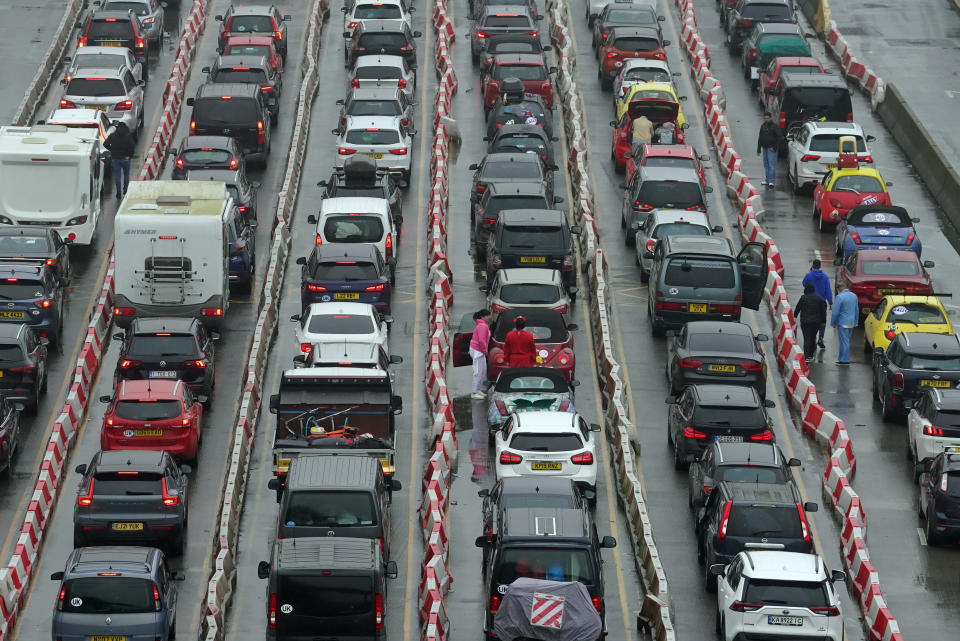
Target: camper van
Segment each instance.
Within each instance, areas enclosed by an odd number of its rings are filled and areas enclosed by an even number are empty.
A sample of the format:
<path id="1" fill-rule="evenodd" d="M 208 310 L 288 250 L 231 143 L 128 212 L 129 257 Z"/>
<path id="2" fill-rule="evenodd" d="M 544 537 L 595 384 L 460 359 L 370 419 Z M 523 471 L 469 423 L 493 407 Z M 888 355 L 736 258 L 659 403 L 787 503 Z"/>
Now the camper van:
<path id="1" fill-rule="evenodd" d="M 234 212 L 232 199 L 224 183 L 215 181 L 136 181 L 131 183 L 115 217 L 115 287 L 113 315 L 118 326 L 128 327 L 134 318 L 165 316 L 198 318 L 208 328 L 218 329 L 229 306 L 229 273 L 228 224 Z"/>
<path id="2" fill-rule="evenodd" d="M 98 220 L 102 212 L 101 193 L 104 178 L 105 160 L 97 130 L 74 130 L 60 125 L 36 125 L 32 127 L 0 126 L 0 225 L 34 225 L 56 229 L 62 238 L 76 245 L 88 245 L 92 243 Z"/>

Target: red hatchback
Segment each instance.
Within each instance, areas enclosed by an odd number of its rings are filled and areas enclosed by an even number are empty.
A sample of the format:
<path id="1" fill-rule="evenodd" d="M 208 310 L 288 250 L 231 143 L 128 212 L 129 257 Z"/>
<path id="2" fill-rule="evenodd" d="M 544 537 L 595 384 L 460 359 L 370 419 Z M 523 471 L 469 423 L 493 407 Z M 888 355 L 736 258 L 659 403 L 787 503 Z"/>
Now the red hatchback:
<path id="1" fill-rule="evenodd" d="M 600 63 L 598 74 L 602 88 L 609 89 L 624 63 L 627 59 L 639 58 L 666 61 L 667 55 L 664 47 L 669 45 L 670 41 L 662 40 L 659 31 L 656 27 L 615 27 L 609 31 L 609 35 L 597 49 L 597 56 Z"/>
<path id="2" fill-rule="evenodd" d="M 630 183 L 637 166 L 682 168 L 696 170 L 702 186 L 706 186 L 705 170 L 702 161 L 707 160 L 709 156 L 699 156 L 691 145 L 643 145 L 640 151 L 640 159 L 635 159 L 631 156 L 626 158 L 626 183 Z"/>
<path id="3" fill-rule="evenodd" d="M 516 78 L 522 81 L 525 93 L 541 96 L 549 109 L 553 107 L 554 98 L 550 74 L 555 72 L 555 68 L 546 68 L 542 54 L 520 54 L 513 53 L 494 56 L 489 72 L 483 76 L 483 92 L 485 109 L 491 109 L 500 96 L 502 81 L 507 78 Z"/>
<path id="4" fill-rule="evenodd" d="M 246 35 L 244 36 L 229 36 L 224 47 L 223 55 L 244 55 L 256 58 L 262 56 L 266 57 L 268 63 L 277 74 L 282 74 L 284 62 L 279 53 L 273 37 L 269 35 Z"/>
<path id="5" fill-rule="evenodd" d="M 610 125 L 613 129 L 611 148 L 611 158 L 615 163 L 616 171 L 620 172 L 624 170 L 627 154 L 631 149 L 630 137 L 633 121 L 642 115 L 646 115 L 656 128 L 667 122 L 673 123 L 676 142 L 682 146 L 685 142 L 685 132 L 687 123 L 677 127 L 680 110 L 680 104 L 663 98 L 633 100 L 629 103 L 627 109 L 618 121 L 610 121 Z"/>
<path id="6" fill-rule="evenodd" d="M 127 380 L 119 382 L 114 396 L 103 396 L 99 400 L 110 405 L 104 416 L 101 434 L 101 450 L 137 449 L 142 450 L 164 450 L 173 455 L 189 461 L 196 460 L 199 445 L 203 414 L 202 397 L 195 397 L 184 382 L 177 380 Z"/>
<path id="7" fill-rule="evenodd" d="M 934 267 L 933 261 L 920 261 L 916 254 L 910 251 L 875 249 L 862 249 L 852 253 L 845 261 L 839 258 L 834 261 L 838 266 L 836 271 L 835 284 L 843 283 L 857 296 L 861 315 L 869 313 L 885 295 L 919 295 L 932 293 L 932 281 L 926 269 Z"/>

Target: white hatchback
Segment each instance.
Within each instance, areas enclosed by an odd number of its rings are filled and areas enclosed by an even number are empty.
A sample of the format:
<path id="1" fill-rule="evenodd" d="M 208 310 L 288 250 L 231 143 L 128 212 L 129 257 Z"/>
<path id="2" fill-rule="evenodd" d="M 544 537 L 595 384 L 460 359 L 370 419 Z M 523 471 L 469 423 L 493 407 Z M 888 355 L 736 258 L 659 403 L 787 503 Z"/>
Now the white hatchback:
<path id="1" fill-rule="evenodd" d="M 799 129 L 787 134 L 788 161 L 787 178 L 795 194 L 800 194 L 805 188 L 812 188 L 829 172 L 828 165 L 836 165 L 839 154 L 839 141 L 841 137 L 850 136 L 856 140 L 858 162 L 872 165 L 873 159 L 866 144 L 873 141 L 875 137 L 865 135 L 860 125 L 852 122 L 830 122 L 806 121 Z"/>
<path id="2" fill-rule="evenodd" d="M 291 316 L 291 321 L 297 323 L 295 334 L 300 351 L 305 354 L 310 354 L 315 344 L 332 342 L 337 340 L 355 343 L 364 343 L 381 346 L 388 355 L 388 327 L 392 320 L 391 316 L 381 316 L 374 306 L 364 303 L 327 302 L 311 304 L 303 313 Z"/>
<path id="3" fill-rule="evenodd" d="M 118 67 L 114 69 L 100 69 L 92 68 L 79 70 L 67 81 L 63 96 L 59 102 L 59 109 L 72 109 L 76 108 L 103 111 L 112 122 L 123 121 L 132 134 L 138 135 L 144 124 L 144 96 L 143 81 L 136 81 L 127 67 Z"/>
<path id="4" fill-rule="evenodd" d="M 412 32 L 413 28 L 411 13 L 416 11 L 415 7 L 406 8 L 404 0 L 355 0 L 346 3 L 341 9 L 344 14 L 343 32 L 352 35 L 355 28 L 364 20 L 377 19 L 398 19 L 404 21 Z"/>
<path id="5" fill-rule="evenodd" d="M 65 77 L 67 81 L 79 71 L 91 68 L 103 68 L 112 69 L 122 65 L 129 70 L 135 81 L 146 80 L 143 67 L 131 50 L 124 47 L 102 46 L 85 46 L 77 49 L 72 56 L 64 56 L 63 61 L 68 67 Z"/>
<path id="6" fill-rule="evenodd" d="M 540 411 L 536 412 L 513 413 L 495 435 L 496 475 L 498 479 L 523 476 L 558 476 L 572 479 L 579 486 L 584 489 L 595 490 L 597 473 L 596 433 L 601 430 L 598 424 L 589 424 L 578 414 L 555 411 Z"/>
<path id="7" fill-rule="evenodd" d="M 960 447 L 960 390 L 950 389 L 929 388 L 925 390 L 918 400 L 914 402 L 907 416 L 907 431 L 908 449 L 915 465 L 928 462 L 945 449 Z M 915 478 L 920 476 L 915 470 Z"/>
<path id="8" fill-rule="evenodd" d="M 679 76 L 679 72 L 671 72 L 666 62 L 652 59 L 637 58 L 624 61 L 623 65 L 613 84 L 613 98 L 615 106 L 617 100 L 623 98 L 631 86 L 639 83 L 654 82 L 673 83 L 673 78 Z"/>
<path id="9" fill-rule="evenodd" d="M 389 203 L 386 199 L 369 197 L 337 197 L 323 199 L 319 216 L 309 215 L 307 219 L 308 223 L 315 225 L 315 244 L 344 243 L 360 243 L 376 245 L 385 260 L 396 258 L 400 236 L 394 225 Z M 391 270 L 391 282 L 394 274 Z"/>
<path id="10" fill-rule="evenodd" d="M 346 159 L 355 154 L 365 155 L 375 160 L 378 168 L 398 178 L 402 187 L 408 187 L 411 171 L 413 137 L 416 131 L 403 123 L 401 116 L 346 116 L 346 125 L 331 131 L 338 136 L 335 168 L 342 168 Z"/>
<path id="11" fill-rule="evenodd" d="M 416 85 L 415 65 L 411 65 L 404 57 L 397 55 L 376 54 L 358 56 L 348 77 L 349 88 L 380 87 L 395 86 L 406 93 L 409 100 L 413 102 Z"/>

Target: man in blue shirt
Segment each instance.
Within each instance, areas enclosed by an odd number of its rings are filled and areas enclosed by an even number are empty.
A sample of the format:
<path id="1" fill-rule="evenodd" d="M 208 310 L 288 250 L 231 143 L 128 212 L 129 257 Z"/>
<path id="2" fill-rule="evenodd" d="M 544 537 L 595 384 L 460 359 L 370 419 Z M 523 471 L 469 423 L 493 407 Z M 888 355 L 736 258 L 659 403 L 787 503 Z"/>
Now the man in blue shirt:
<path id="1" fill-rule="evenodd" d="M 833 305 L 833 297 L 831 289 L 829 277 L 821 269 L 821 261 L 815 258 L 812 262 L 810 271 L 804 277 L 802 281 L 802 286 L 813 285 L 815 289 L 815 293 L 823 299 L 831 306 Z M 819 337 L 818 346 L 825 349 L 824 339 L 826 323 L 819 328 Z"/>
<path id="2" fill-rule="evenodd" d="M 838 357 L 836 363 L 840 365 L 847 365 L 850 361 L 850 339 L 853 329 L 859 324 L 859 304 L 857 296 L 842 283 L 837 283 L 837 295 L 831 318 L 831 326 L 837 329 L 838 335 Z"/>

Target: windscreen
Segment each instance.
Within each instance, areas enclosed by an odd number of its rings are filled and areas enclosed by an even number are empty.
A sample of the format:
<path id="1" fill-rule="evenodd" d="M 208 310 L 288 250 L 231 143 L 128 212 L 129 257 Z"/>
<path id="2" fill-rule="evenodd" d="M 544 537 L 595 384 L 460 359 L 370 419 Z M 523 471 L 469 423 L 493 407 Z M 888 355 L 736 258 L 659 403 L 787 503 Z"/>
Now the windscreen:
<path id="1" fill-rule="evenodd" d="M 351 102 L 347 111 L 347 115 L 356 116 L 393 116 L 402 114 L 399 103 L 395 100 L 389 100 L 355 100 Z"/>
<path id="2" fill-rule="evenodd" d="M 569 333 L 563 321 L 563 316 L 559 314 L 549 319 L 532 317 L 532 314 L 526 313 L 527 324 L 524 329 L 532 334 L 537 343 L 562 343 L 568 339 Z M 500 315 L 494 325 L 492 334 L 495 341 L 503 342 L 508 332 L 514 329 L 513 315 L 504 313 Z"/>
<path id="3" fill-rule="evenodd" d="M 370 334 L 376 331 L 371 316 L 354 314 L 324 314 L 311 316 L 308 323 L 307 331 L 316 334 Z"/>
<path id="4" fill-rule="evenodd" d="M 89 41 L 93 42 L 117 40 L 133 40 L 133 28 L 129 20 L 125 19 L 110 19 L 113 21 L 101 20 L 96 20 L 92 21 L 86 35 Z"/>
<path id="5" fill-rule="evenodd" d="M 849 136 L 846 134 L 817 134 L 812 137 L 809 144 L 809 150 L 812 152 L 838 152 L 839 148 L 839 138 Z M 853 136 L 856 141 L 856 147 L 859 152 L 864 152 L 866 149 L 866 143 L 862 136 Z"/>
<path id="6" fill-rule="evenodd" d="M 107 97 L 122 96 L 126 94 L 122 81 L 118 78 L 106 79 L 84 78 L 78 78 L 74 77 L 68 84 L 65 95 L 83 97 Z"/>
<path id="7" fill-rule="evenodd" d="M 15 282 L 4 282 L 0 281 L 0 300 L 18 300 L 38 298 L 43 297 L 44 293 L 44 289 L 43 284 L 38 281 L 29 281 L 24 279 L 20 279 Z"/>
<path id="8" fill-rule="evenodd" d="M 915 276 L 919 274 L 919 266 L 916 262 L 879 260 L 877 261 L 861 261 L 861 272 L 866 275 L 889 276 Z"/>
<path id="9" fill-rule="evenodd" d="M 145 335 L 136 335 L 132 338 L 126 357 L 146 360 L 155 360 L 162 357 L 194 357 L 200 355 L 196 337 L 191 334 L 174 334 L 165 336 Z"/>
<path id="10" fill-rule="evenodd" d="M 703 199 L 699 183 L 673 180 L 648 180 L 643 182 L 638 195 L 638 200 L 655 208 L 670 208 L 683 209 L 698 206 L 703 206 Z"/>
<path id="11" fill-rule="evenodd" d="M 245 55 L 257 58 L 262 56 L 269 59 L 271 55 L 271 47 L 267 45 L 231 45 L 225 50 L 224 55 Z"/>
<path id="12" fill-rule="evenodd" d="M 399 143 L 399 133 L 397 130 L 385 129 L 372 129 L 351 129 L 346 135 L 345 142 L 350 144 L 359 145 L 389 145 Z"/>
<path id="13" fill-rule="evenodd" d="M 637 51 L 646 52 L 655 51 L 660 48 L 660 44 L 658 40 L 653 38 L 649 38 L 631 36 L 616 38 L 613 45 L 614 48 L 623 51 Z"/>
<path id="14" fill-rule="evenodd" d="M 505 251 L 517 250 L 521 251 L 526 250 L 561 251 L 565 250 L 567 246 L 563 229 L 558 226 L 511 225 L 503 228 L 501 242 L 501 249 Z"/>
<path id="15" fill-rule="evenodd" d="M 64 613 L 102 614 L 117 615 L 123 614 L 151 613 L 155 611 L 153 598 L 154 584 L 149 579 L 120 576 L 103 577 L 102 576 L 76 578 L 68 581 L 64 584 L 62 597 L 60 601 Z"/>
<path id="16" fill-rule="evenodd" d="M 512 436 L 509 447 L 515 450 L 531 452 L 567 452 L 582 449 L 583 445 L 581 438 L 576 433 L 561 433 L 519 432 Z"/>
<path id="17" fill-rule="evenodd" d="M 614 9 L 608 13 L 605 22 L 609 24 L 626 25 L 655 25 L 657 22 L 655 14 L 650 11 L 640 11 L 628 9 Z"/>
<path id="18" fill-rule="evenodd" d="M 713 351 L 730 352 L 745 355 L 751 355 L 756 352 L 753 339 L 748 336 L 725 333 L 691 333 L 687 335 L 686 347 L 693 351 Z"/>
<path id="19" fill-rule="evenodd" d="M 103 7 L 104 10 L 112 10 L 125 11 L 132 10 L 137 16 L 144 16 L 149 14 L 149 6 L 142 2 L 107 2 Z"/>
<path id="20" fill-rule="evenodd" d="M 831 191 L 850 191 L 858 193 L 881 193 L 884 191 L 882 183 L 876 178 L 872 176 L 860 175 L 849 175 L 837 178 L 832 187 Z"/>
<path id="21" fill-rule="evenodd" d="M 531 136 L 516 135 L 518 136 L 506 136 L 499 139 L 495 147 L 490 151 L 508 151 L 535 152 L 539 154 L 545 153 L 546 147 L 542 138 Z"/>
<path id="22" fill-rule="evenodd" d="M 507 41 L 505 42 L 500 42 L 488 47 L 488 54 L 524 53 L 542 53 L 541 47 L 534 43 L 529 41 Z"/>
<path id="23" fill-rule="evenodd" d="M 324 222 L 323 233 L 325 242 L 356 243 L 377 243 L 384 237 L 384 228 L 382 220 L 377 216 L 353 215 L 329 215 Z"/>
<path id="24" fill-rule="evenodd" d="M 120 474 L 116 472 L 103 472 L 95 474 L 94 480 L 94 496 L 147 496 L 160 495 L 162 491 L 161 475 L 156 473 L 139 472 L 132 474 Z"/>
<path id="25" fill-rule="evenodd" d="M 788 6 L 784 4 L 766 4 L 752 3 L 744 6 L 741 14 L 742 18 L 762 22 L 793 21 L 793 17 Z"/>
<path id="26" fill-rule="evenodd" d="M 362 66 L 357 68 L 355 75 L 356 79 L 398 79 L 402 78 L 402 71 L 399 67 L 389 66 L 382 66 L 370 65 L 368 66 Z"/>
<path id="27" fill-rule="evenodd" d="M 818 607 L 825 607 L 830 606 L 824 584 L 819 582 L 810 582 L 756 579 L 748 578 L 743 597 L 745 602 L 769 605 L 813 608 Z"/>
<path id="28" fill-rule="evenodd" d="M 652 239 L 659 239 L 674 235 L 687 235 L 706 236 L 711 235 L 711 230 L 704 226 L 686 223 L 665 223 L 656 226 L 652 235 Z"/>
<path id="29" fill-rule="evenodd" d="M 568 490 L 566 493 L 540 492 L 521 493 L 505 491 L 502 496 L 501 506 L 506 509 L 515 507 L 538 508 L 578 509 L 574 492 Z"/>
<path id="30" fill-rule="evenodd" d="M 734 504 L 731 511 L 727 529 L 727 535 L 737 537 L 790 538 L 800 538 L 803 534 L 798 510 L 795 505 L 783 506 Z"/>
<path id="31" fill-rule="evenodd" d="M 367 492 L 338 490 L 334 491 L 299 491 L 291 492 L 280 520 L 287 526 L 342 527 L 377 525 L 377 516 L 372 496 Z"/>
<path id="32" fill-rule="evenodd" d="M 936 371 L 944 370 L 949 371 L 960 371 L 960 356 L 948 356 L 928 355 L 908 355 L 904 357 L 902 367 L 906 369 L 912 369 Z"/>
<path id="33" fill-rule="evenodd" d="M 808 111 L 812 113 L 820 113 L 824 116 L 829 116 L 836 119 L 846 120 L 846 115 L 852 111 L 849 92 L 845 88 L 813 87 L 796 87 L 788 90 L 788 95 L 797 109 Z"/>
<path id="34" fill-rule="evenodd" d="M 655 69 L 639 67 L 628 70 L 624 75 L 624 81 L 633 82 L 671 82 L 670 76 L 667 72 L 660 69 Z"/>
<path id="35" fill-rule="evenodd" d="M 358 43 L 359 46 L 371 51 L 379 51 L 383 49 L 387 51 L 395 51 L 409 44 L 404 33 L 392 32 L 374 32 L 370 33 L 365 33 L 360 36 Z"/>
<path id="36" fill-rule="evenodd" d="M 481 175 L 481 179 L 492 181 L 498 179 L 527 179 L 533 181 L 540 180 L 543 174 L 540 167 L 539 162 L 527 162 L 498 161 L 484 163 Z"/>
<path id="37" fill-rule="evenodd" d="M 502 80 L 506 78 L 516 78 L 522 81 L 541 81 L 547 79 L 546 69 L 540 65 L 496 65 L 493 70 L 492 77 L 498 80 Z"/>
<path id="38" fill-rule="evenodd" d="M 751 408 L 720 406 L 705 406 L 698 406 L 694 412 L 693 423 L 700 427 L 711 428 L 722 428 L 726 427 L 750 429 L 765 429 L 767 425 L 764 415 L 760 408 Z"/>
<path id="39" fill-rule="evenodd" d="M 319 571 L 316 575 L 310 575 L 281 573 L 278 580 L 278 600 L 283 604 L 288 604 L 292 606 L 291 612 L 297 615 L 309 615 L 321 620 L 325 617 L 353 616 L 370 613 L 373 609 L 374 593 L 371 576 L 320 576 Z"/>
<path id="40" fill-rule="evenodd" d="M 228 31 L 232 33 L 269 33 L 273 32 L 273 24 L 272 19 L 268 16 L 233 16 L 230 21 Z"/>
<path id="41" fill-rule="evenodd" d="M 0 254 L 11 256 L 18 256 L 22 254 L 31 254 L 52 252 L 52 245 L 48 238 L 44 236 L 18 235 L 12 236 L 0 236 Z"/>
<path id="42" fill-rule="evenodd" d="M 180 155 L 186 165 L 193 167 L 228 167 L 233 156 L 229 151 L 218 149 L 188 149 Z"/>
<path id="43" fill-rule="evenodd" d="M 523 15 L 489 15 L 484 19 L 483 27 L 500 28 L 525 28 L 530 26 L 528 18 Z"/>
<path id="44" fill-rule="evenodd" d="M 222 68 L 217 70 L 213 77 L 213 82 L 220 83 L 249 83 L 261 85 L 267 83 L 267 76 L 265 70 L 258 68 Z"/>
<path id="45" fill-rule="evenodd" d="M 543 196 L 498 196 L 490 199 L 489 205 L 486 213 L 491 217 L 501 211 L 513 209 L 546 209 L 550 208 Z"/>
<path id="46" fill-rule="evenodd" d="M 354 12 L 354 18 L 358 20 L 373 19 L 398 19 L 402 18 L 401 8 L 397 5 L 378 3 L 372 4 L 361 4 L 357 6 Z"/>
<path id="47" fill-rule="evenodd" d="M 595 584 L 593 565 L 588 550 L 581 548 L 570 548 L 555 546 L 533 547 L 502 547 L 495 579 L 495 583 L 508 584 L 521 577 L 573 582 L 575 581 L 589 585 Z"/>
<path id="48" fill-rule="evenodd" d="M 0 344 L 0 365 L 7 363 L 20 362 L 24 360 L 24 353 L 19 344 Z"/>
<path id="49" fill-rule="evenodd" d="M 718 467 L 715 472 L 714 477 L 717 482 L 722 481 L 747 483 L 780 484 L 786 481 L 780 467 L 764 467 L 748 465 L 728 465 Z"/>
<path id="50" fill-rule="evenodd" d="M 216 98 L 199 99 L 195 102 L 191 119 L 200 124 L 234 124 L 239 123 L 246 126 L 251 126 L 258 120 L 259 116 L 255 100 L 231 98 L 230 99 Z"/>
<path id="51" fill-rule="evenodd" d="M 76 54 L 74 62 L 77 68 L 115 68 L 120 65 L 126 65 L 126 55 L 122 50 L 117 54 L 100 53 L 84 54 L 82 49 Z"/>
<path id="52" fill-rule="evenodd" d="M 338 281 L 363 281 L 374 280 L 379 277 L 376 267 L 373 263 L 354 261 L 339 261 L 337 262 L 327 262 L 319 263 L 314 271 L 313 278 L 317 280 Z"/>
<path id="53" fill-rule="evenodd" d="M 951 472 L 947 474 L 947 489 L 945 493 L 947 496 L 956 497 L 960 497 L 960 472 Z"/>
<path id="54" fill-rule="evenodd" d="M 946 324 L 947 320 L 940 308 L 934 305 L 921 302 L 912 302 L 894 306 L 890 311 L 887 320 L 894 323 L 931 324 Z"/>
<path id="55" fill-rule="evenodd" d="M 731 289 L 735 287 L 737 282 L 735 268 L 732 260 L 726 259 L 694 258 L 671 258 L 665 270 L 664 283 L 669 286 L 700 288 L 710 287 L 715 288 Z"/>
<path id="56" fill-rule="evenodd" d="M 130 420 L 145 421 L 162 420 L 174 418 L 180 415 L 181 405 L 178 400 L 164 400 L 160 401 L 120 401 L 116 404 L 115 413 L 118 418 Z"/>
<path id="57" fill-rule="evenodd" d="M 673 156 L 651 156 L 644 159 L 643 166 L 648 167 L 663 167 L 689 169 L 696 170 L 696 165 L 693 159 L 689 158 Z"/>
<path id="58" fill-rule="evenodd" d="M 521 284 L 506 284 L 500 289 L 499 298 L 506 303 L 515 305 L 536 304 L 551 304 L 556 302 L 563 296 L 558 286 L 550 284 Z"/>
<path id="59" fill-rule="evenodd" d="M 936 427 L 948 429 L 955 429 L 960 428 L 960 410 L 940 410 L 936 415 L 932 422 Z"/>
<path id="60" fill-rule="evenodd" d="M 497 380 L 496 391 L 501 392 L 532 392 L 555 393 L 562 393 L 567 391 L 567 387 L 562 378 L 546 376 L 530 375 L 525 375 L 512 378 L 508 376 L 502 376 Z"/>

